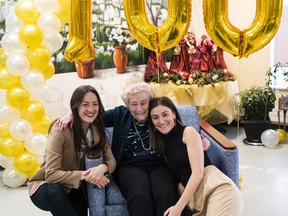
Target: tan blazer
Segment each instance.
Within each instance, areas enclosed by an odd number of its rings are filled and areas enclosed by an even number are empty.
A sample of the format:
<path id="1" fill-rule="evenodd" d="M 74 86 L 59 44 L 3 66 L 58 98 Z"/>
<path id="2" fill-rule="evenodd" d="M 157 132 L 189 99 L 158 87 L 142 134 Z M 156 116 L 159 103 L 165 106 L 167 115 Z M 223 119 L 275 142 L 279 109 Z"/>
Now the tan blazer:
<path id="1" fill-rule="evenodd" d="M 64 188 L 67 193 L 73 188 L 79 188 L 81 183 L 81 174 L 82 170 L 80 156 L 79 152 L 76 152 L 74 148 L 73 135 L 73 130 L 68 127 L 63 131 L 60 132 L 59 128 L 55 123 L 52 127 L 48 137 L 45 153 L 45 159 L 37 173 L 28 181 L 28 190 L 29 196 L 33 195 L 40 186 L 45 183 L 60 183 Z M 103 150 L 104 160 L 105 163 L 108 163 L 110 174 L 114 171 L 116 166 L 116 162 L 110 147 L 107 142 Z M 95 144 L 91 146 L 91 148 L 99 143 L 100 138 L 96 128 L 93 125 L 93 135 Z"/>

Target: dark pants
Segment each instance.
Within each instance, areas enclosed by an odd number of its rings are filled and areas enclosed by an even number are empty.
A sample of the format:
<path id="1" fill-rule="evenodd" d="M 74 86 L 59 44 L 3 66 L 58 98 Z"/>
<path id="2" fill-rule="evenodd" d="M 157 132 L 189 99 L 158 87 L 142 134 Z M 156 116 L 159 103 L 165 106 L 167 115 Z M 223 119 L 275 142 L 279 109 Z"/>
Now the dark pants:
<path id="1" fill-rule="evenodd" d="M 49 184 L 45 183 L 39 187 L 35 193 L 30 197 L 35 206 L 36 206 L 42 210 L 46 211 L 50 211 L 53 216 L 62 216 L 66 215 L 73 216 L 87 216 L 88 212 L 87 210 L 87 206 L 82 189 L 81 188 L 77 189 L 72 189 L 69 194 L 65 193 L 62 185 L 56 183 L 54 184 Z"/>
<path id="2" fill-rule="evenodd" d="M 170 206 L 175 205 L 178 199 L 177 184 L 176 178 L 167 168 L 164 161 L 158 159 L 156 160 L 152 160 L 132 161 L 121 163 L 120 167 L 116 171 L 115 179 L 118 184 L 120 189 L 127 201 L 128 205 L 129 216 L 163 216 L 163 214 Z"/>

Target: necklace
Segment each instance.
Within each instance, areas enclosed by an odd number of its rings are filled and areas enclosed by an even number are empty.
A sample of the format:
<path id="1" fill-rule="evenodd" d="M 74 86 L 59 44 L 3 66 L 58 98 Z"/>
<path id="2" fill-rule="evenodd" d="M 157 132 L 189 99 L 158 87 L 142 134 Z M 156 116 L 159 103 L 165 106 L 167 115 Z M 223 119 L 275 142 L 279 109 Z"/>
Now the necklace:
<path id="1" fill-rule="evenodd" d="M 140 138 L 141 144 L 143 148 L 143 149 L 147 151 L 151 149 L 151 146 L 148 147 L 150 148 L 146 148 L 144 144 L 143 140 L 138 131 L 135 123 L 134 118 L 132 119 L 135 131 L 139 138 Z"/>

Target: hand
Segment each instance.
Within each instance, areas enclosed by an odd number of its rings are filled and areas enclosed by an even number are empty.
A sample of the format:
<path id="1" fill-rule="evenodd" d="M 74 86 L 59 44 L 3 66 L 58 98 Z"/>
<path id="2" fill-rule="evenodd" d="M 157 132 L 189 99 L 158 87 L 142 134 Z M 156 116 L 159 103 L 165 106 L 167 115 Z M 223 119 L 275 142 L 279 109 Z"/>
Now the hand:
<path id="1" fill-rule="evenodd" d="M 178 208 L 176 207 L 178 206 L 172 206 L 166 210 L 163 215 L 164 216 L 181 216 L 182 210 Z"/>
<path id="2" fill-rule="evenodd" d="M 73 117 L 71 112 L 69 113 L 68 113 L 63 117 L 60 118 L 56 121 L 56 125 L 60 128 L 60 132 L 61 131 L 67 127 L 69 123 L 70 128 L 72 128 L 73 124 Z"/>
<path id="3" fill-rule="evenodd" d="M 178 192 L 180 196 L 182 195 L 185 189 L 185 188 L 181 182 L 179 183 L 178 184 Z"/>
<path id="4" fill-rule="evenodd" d="M 81 180 L 84 180 L 89 174 L 91 170 L 89 169 L 90 170 L 86 170 L 82 171 Z"/>
<path id="5" fill-rule="evenodd" d="M 210 144 L 211 145 L 209 140 L 205 138 L 201 133 L 200 135 L 202 143 L 202 147 L 204 151 L 206 151 L 210 148 Z"/>
<path id="6" fill-rule="evenodd" d="M 90 168 L 90 173 L 86 176 L 85 180 L 90 183 L 95 185 L 100 188 L 105 186 L 110 183 L 110 181 L 106 176 L 105 178 L 104 174 L 107 170 L 107 166 L 105 164 L 101 164 L 96 167 Z"/>

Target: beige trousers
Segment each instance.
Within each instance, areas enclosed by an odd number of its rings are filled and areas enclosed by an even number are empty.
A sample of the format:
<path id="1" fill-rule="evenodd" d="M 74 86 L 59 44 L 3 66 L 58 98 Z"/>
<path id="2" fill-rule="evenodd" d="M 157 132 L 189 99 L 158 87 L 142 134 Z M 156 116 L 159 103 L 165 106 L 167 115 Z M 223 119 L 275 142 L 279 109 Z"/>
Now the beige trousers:
<path id="1" fill-rule="evenodd" d="M 188 208 L 193 210 L 194 213 L 193 216 L 239 216 L 242 211 L 242 198 L 240 192 L 238 188 L 231 179 L 221 172 L 217 167 L 211 165 L 204 168 L 204 175 L 195 193 L 194 198 L 188 204 Z"/>

